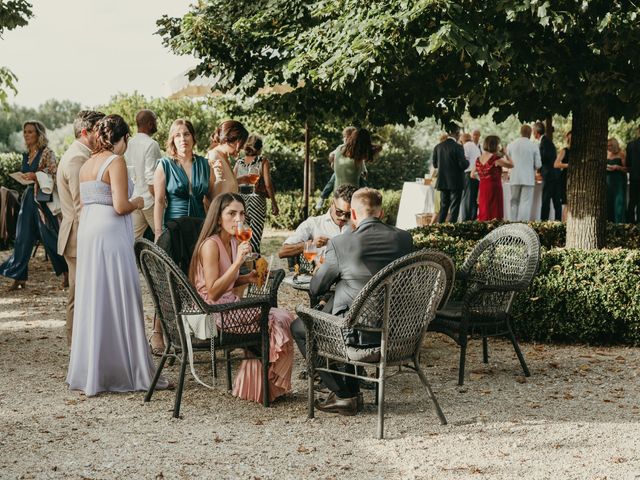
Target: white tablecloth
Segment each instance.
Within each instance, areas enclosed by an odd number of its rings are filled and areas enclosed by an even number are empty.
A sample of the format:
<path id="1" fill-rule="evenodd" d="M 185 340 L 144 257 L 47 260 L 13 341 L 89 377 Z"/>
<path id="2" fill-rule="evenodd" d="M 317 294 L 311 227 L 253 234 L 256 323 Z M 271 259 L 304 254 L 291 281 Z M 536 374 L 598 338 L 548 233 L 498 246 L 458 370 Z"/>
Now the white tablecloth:
<path id="1" fill-rule="evenodd" d="M 417 227 L 416 218 L 416 214 L 423 213 L 434 213 L 434 188 L 430 185 L 425 185 L 414 182 L 404 182 L 403 187 L 402 194 L 396 223 L 396 227 L 406 230 Z"/>

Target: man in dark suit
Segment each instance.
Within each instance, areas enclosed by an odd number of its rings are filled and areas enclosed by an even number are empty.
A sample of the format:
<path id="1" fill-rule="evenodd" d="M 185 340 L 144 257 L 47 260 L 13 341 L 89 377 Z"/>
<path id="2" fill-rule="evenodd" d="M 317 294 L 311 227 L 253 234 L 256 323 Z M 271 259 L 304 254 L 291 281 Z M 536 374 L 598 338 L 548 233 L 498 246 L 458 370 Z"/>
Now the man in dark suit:
<path id="1" fill-rule="evenodd" d="M 459 214 L 460 205 L 464 183 L 464 171 L 469 165 L 469 161 L 466 160 L 463 146 L 458 143 L 460 131 L 458 126 L 454 126 L 448 130 L 448 138 L 444 141 L 438 144 L 434 149 L 432 159 L 433 168 L 437 169 L 437 178 L 436 189 L 441 192 L 441 203 L 438 222 L 446 222 L 448 215 L 451 222 L 457 222 Z"/>
<path id="2" fill-rule="evenodd" d="M 630 223 L 640 223 L 640 126 L 638 129 L 638 138 L 628 143 L 626 150 L 626 160 L 629 171 L 629 201 L 627 213 L 627 221 Z"/>
<path id="3" fill-rule="evenodd" d="M 335 315 L 343 315 L 347 312 L 357 295 L 372 276 L 394 260 L 413 251 L 412 237 L 409 233 L 382 222 L 382 195 L 376 189 L 362 188 L 354 193 L 351 202 L 351 218 L 355 228 L 352 232 L 344 233 L 334 237 L 328 243 L 325 260 L 313 277 L 310 286 L 310 295 L 320 296 L 330 291 L 331 285 L 336 284 L 334 297 L 322 309 Z M 317 408 L 323 411 L 345 415 L 353 415 L 357 414 L 359 386 L 357 379 L 324 372 L 319 372 L 323 382 L 332 392 L 325 401 L 316 401 Z M 374 333 L 353 331 L 346 340 L 351 345 L 365 348 L 380 346 L 380 335 Z M 291 331 L 302 354 L 306 356 L 306 334 L 304 324 L 299 318 L 291 324 Z"/>
<path id="4" fill-rule="evenodd" d="M 555 221 L 561 221 L 562 217 L 561 187 L 560 170 L 553 167 L 557 155 L 556 147 L 553 142 L 545 133 L 545 125 L 541 122 L 536 122 L 534 126 L 534 137 L 541 142 L 539 146 L 542 166 L 540 172 L 543 179 L 543 184 L 541 214 L 541 221 L 549 220 L 550 207 L 551 201 L 553 204 Z"/>

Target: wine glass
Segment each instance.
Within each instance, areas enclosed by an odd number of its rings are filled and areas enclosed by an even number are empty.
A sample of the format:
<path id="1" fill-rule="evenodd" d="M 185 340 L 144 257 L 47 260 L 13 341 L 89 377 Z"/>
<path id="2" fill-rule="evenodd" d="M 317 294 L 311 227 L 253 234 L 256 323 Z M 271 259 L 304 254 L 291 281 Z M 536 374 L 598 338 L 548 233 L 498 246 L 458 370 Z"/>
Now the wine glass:
<path id="1" fill-rule="evenodd" d="M 246 175 L 249 182 L 252 186 L 252 193 L 255 193 L 255 187 L 258 182 L 260 178 L 260 168 L 255 163 L 248 166 Z"/>
<path id="2" fill-rule="evenodd" d="M 324 263 L 325 259 L 325 257 L 326 247 L 319 248 L 316 260 L 319 265 L 321 265 Z"/>
<path id="3" fill-rule="evenodd" d="M 248 242 L 252 237 L 252 230 L 249 223 L 245 221 L 246 222 L 238 221 L 236 227 L 235 236 L 238 242 Z M 252 252 L 245 256 L 245 260 L 254 260 L 258 258 L 258 253 Z"/>
<path id="4" fill-rule="evenodd" d="M 314 240 L 307 240 L 304 245 L 303 255 L 306 260 L 311 264 L 316 256 L 318 252 L 317 248 L 315 244 Z"/>

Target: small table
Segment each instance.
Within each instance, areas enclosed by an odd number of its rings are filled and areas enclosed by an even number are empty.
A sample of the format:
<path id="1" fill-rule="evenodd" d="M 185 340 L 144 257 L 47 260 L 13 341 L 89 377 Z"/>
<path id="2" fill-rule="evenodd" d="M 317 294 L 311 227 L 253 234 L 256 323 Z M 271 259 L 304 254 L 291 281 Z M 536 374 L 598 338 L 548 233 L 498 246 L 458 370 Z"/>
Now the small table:
<path id="1" fill-rule="evenodd" d="M 310 290 L 310 282 L 297 282 L 294 280 L 294 276 L 289 275 L 284 278 L 283 283 L 289 285 L 293 288 L 300 291 L 306 291 L 309 297 L 309 303 L 311 307 L 315 307 L 319 302 L 324 295 L 319 297 L 312 296 Z M 330 293 L 335 291 L 335 285 L 331 285 Z"/>

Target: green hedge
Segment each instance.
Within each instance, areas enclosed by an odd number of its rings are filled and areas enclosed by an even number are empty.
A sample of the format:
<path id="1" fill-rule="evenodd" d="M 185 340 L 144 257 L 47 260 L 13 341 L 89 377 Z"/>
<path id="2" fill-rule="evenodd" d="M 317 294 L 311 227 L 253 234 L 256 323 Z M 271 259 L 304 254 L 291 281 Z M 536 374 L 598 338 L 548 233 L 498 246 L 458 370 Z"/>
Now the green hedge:
<path id="1" fill-rule="evenodd" d="M 303 206 L 303 197 L 300 189 L 286 192 L 277 192 L 276 197 L 280 213 L 276 218 L 271 214 L 269 202 L 267 208 L 267 217 L 265 222 L 267 226 L 275 229 L 294 230 L 304 219 L 302 214 Z M 383 197 L 383 207 L 385 214 L 383 220 L 388 223 L 395 225 L 399 207 L 401 192 L 394 190 L 381 190 Z M 325 212 L 329 202 L 325 202 L 325 207 L 320 211 L 315 211 L 314 207 L 315 201 L 319 196 L 319 191 L 310 197 L 310 215 L 317 215 Z"/>
<path id="2" fill-rule="evenodd" d="M 21 193 L 25 187 L 9 177 L 9 174 L 20 170 L 22 161 L 22 155 L 15 153 L 0 153 L 0 186 L 16 190 Z"/>
<path id="3" fill-rule="evenodd" d="M 599 344 L 621 343 L 640 346 L 640 251 L 635 250 L 640 245 L 638 228 L 631 225 L 608 225 L 607 232 L 608 250 L 585 250 L 554 248 L 559 244 L 564 244 L 564 225 L 554 222 L 537 222 L 530 225 L 539 233 L 543 246 L 539 271 L 529 289 L 516 295 L 513 306 L 513 325 L 518 336 L 525 340 Z M 413 230 L 414 242 L 419 248 L 435 248 L 448 254 L 459 268 L 478 240 L 500 223 L 497 222 L 450 224 L 423 227 Z M 460 298 L 462 291 L 458 283 L 453 294 L 455 298 Z M 622 244 L 629 248 L 615 248 Z"/>

